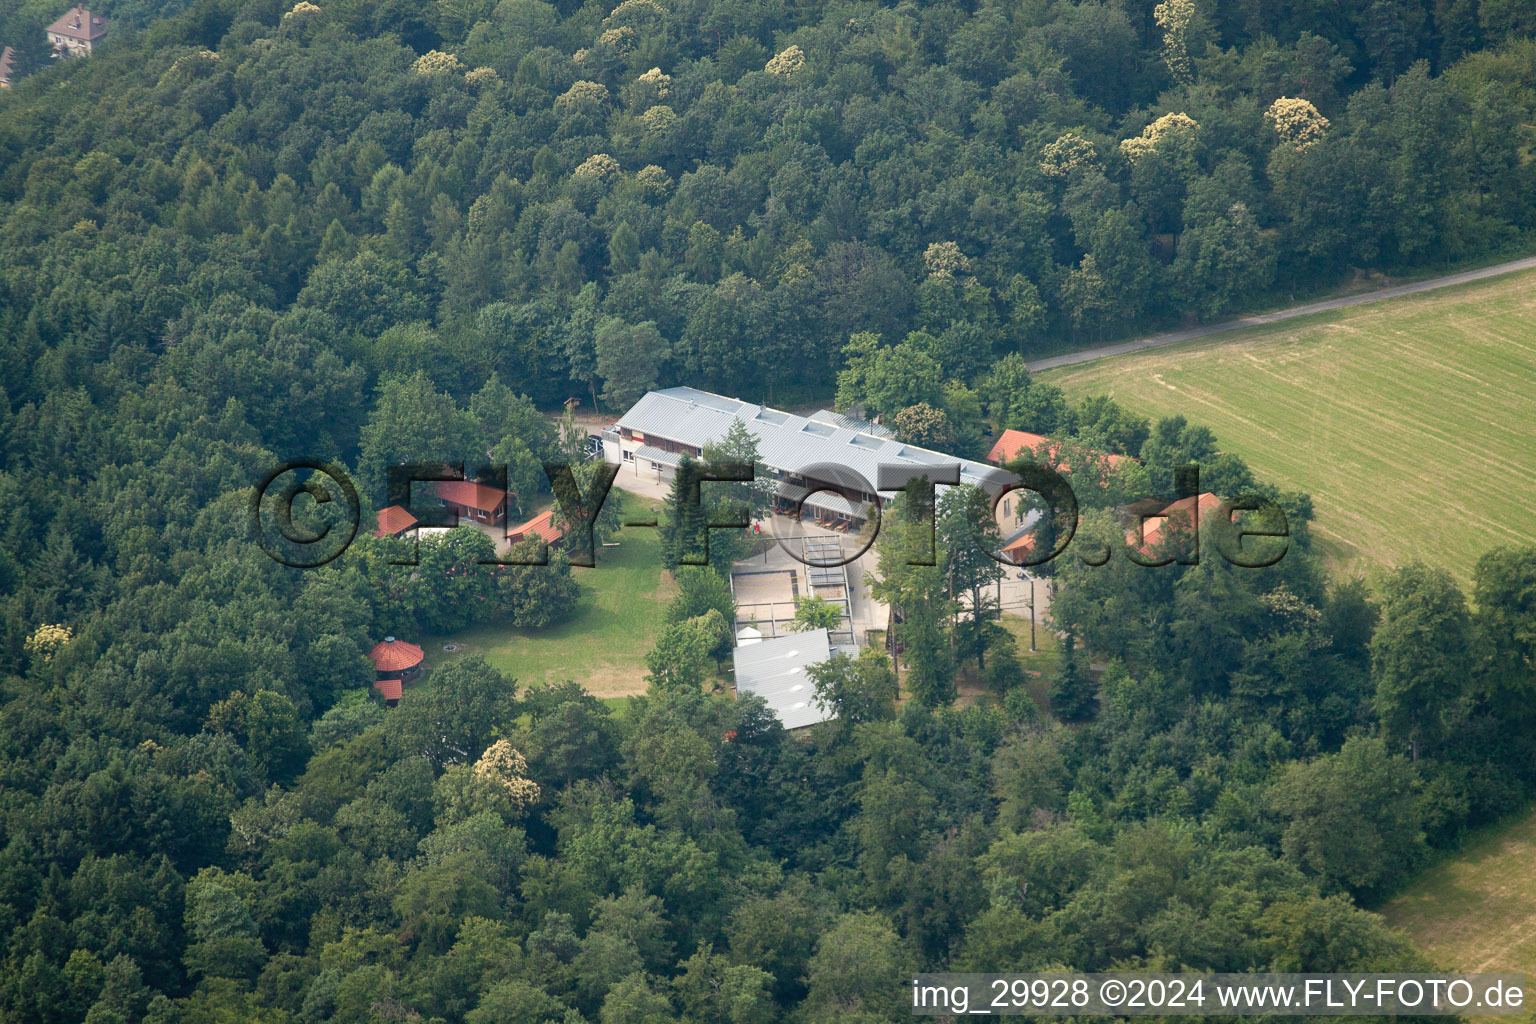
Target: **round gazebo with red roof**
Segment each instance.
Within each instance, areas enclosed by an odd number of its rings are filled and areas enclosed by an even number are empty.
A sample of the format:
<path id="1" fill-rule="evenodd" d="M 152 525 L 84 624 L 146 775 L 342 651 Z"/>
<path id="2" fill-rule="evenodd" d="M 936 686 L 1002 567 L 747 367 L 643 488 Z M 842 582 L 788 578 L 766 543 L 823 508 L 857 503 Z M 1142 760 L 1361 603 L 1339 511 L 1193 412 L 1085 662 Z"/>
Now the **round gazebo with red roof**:
<path id="1" fill-rule="evenodd" d="M 393 636 L 387 636 L 384 640 L 374 646 L 368 656 L 374 663 L 376 671 L 375 689 L 379 690 L 388 705 L 395 705 L 402 697 L 404 684 L 419 677 L 424 659 L 424 651 L 420 646 L 399 640 Z"/>

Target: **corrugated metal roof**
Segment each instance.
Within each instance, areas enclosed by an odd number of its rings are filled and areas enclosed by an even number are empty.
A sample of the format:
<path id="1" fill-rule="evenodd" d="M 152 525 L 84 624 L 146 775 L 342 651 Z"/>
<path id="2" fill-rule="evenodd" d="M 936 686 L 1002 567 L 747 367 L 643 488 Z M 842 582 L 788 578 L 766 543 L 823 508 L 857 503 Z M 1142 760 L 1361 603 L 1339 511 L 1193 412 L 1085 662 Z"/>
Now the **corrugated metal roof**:
<path id="1" fill-rule="evenodd" d="M 814 686 L 806 670 L 827 660 L 833 652 L 827 629 L 817 630 L 764 639 L 736 648 L 734 654 L 736 685 L 739 694 L 752 693 L 762 697 L 786 729 L 797 729 L 827 720 L 832 716 L 814 702 Z"/>
<path id="2" fill-rule="evenodd" d="M 674 453 L 647 445 L 643 445 L 636 449 L 635 454 L 638 459 L 645 459 L 663 465 L 675 468 L 681 464 L 682 454 Z"/>
<path id="3" fill-rule="evenodd" d="M 621 427 L 700 448 L 722 438 L 735 420 L 740 420 L 757 438 L 760 459 L 766 466 L 797 474 L 816 465 L 841 466 L 862 476 L 872 491 L 877 485 L 879 465 L 934 466 L 959 463 L 962 482 L 978 485 L 994 493 L 1008 477 L 998 468 L 909 445 L 870 433 L 868 428 L 875 425 L 831 413 L 808 418 L 685 387 L 648 392 L 618 421 Z M 858 424 L 858 430 L 832 420 Z M 853 480 L 826 481 L 852 484 Z M 819 495 L 812 503 L 821 504 Z"/>
<path id="4" fill-rule="evenodd" d="M 841 515 L 856 517 L 861 519 L 868 518 L 869 503 L 864 502 L 854 503 L 834 492 L 819 491 L 804 499 L 805 507 L 815 508 Z"/>
<path id="5" fill-rule="evenodd" d="M 811 414 L 810 419 L 859 432 L 879 438 L 889 438 L 894 437 L 893 431 L 881 424 L 870 421 L 844 415 L 833 410 L 823 409 Z"/>
<path id="6" fill-rule="evenodd" d="M 781 483 L 775 489 L 773 496 L 787 502 L 797 502 L 809 493 L 809 489 L 803 486 Z"/>

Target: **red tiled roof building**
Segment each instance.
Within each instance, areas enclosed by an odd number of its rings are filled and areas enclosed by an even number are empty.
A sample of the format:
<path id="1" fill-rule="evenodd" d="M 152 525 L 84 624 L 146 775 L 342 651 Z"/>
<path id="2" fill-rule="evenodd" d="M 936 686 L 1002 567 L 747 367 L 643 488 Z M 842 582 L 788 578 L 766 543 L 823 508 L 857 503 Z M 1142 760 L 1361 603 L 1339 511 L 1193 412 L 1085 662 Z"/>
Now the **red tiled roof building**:
<path id="1" fill-rule="evenodd" d="M 1032 532 L 1026 532 L 1015 538 L 1002 547 L 1001 554 L 1015 565 L 1022 565 L 1025 559 L 1034 551 L 1035 539 Z"/>
<path id="2" fill-rule="evenodd" d="M 507 533 L 508 543 L 516 544 L 532 536 L 536 536 L 548 544 L 555 544 L 563 538 L 563 530 L 553 522 L 554 509 L 549 509 L 532 518 L 520 525 L 509 529 Z"/>
<path id="3" fill-rule="evenodd" d="M 385 508 L 378 513 L 378 524 L 373 534 L 377 538 L 390 537 L 399 538 L 419 525 L 418 520 L 406 509 L 396 504 Z"/>
<path id="4" fill-rule="evenodd" d="M 1000 465 L 1012 460 L 1025 450 L 1033 452 L 1042 446 L 1050 443 L 1049 439 L 1042 435 L 1013 429 L 1005 429 L 988 453 L 987 461 Z"/>
<path id="5" fill-rule="evenodd" d="M 1126 543 L 1147 555 L 1153 555 L 1168 538 L 1187 531 L 1198 533 L 1200 519 L 1212 514 L 1219 514 L 1224 507 L 1222 500 L 1212 492 L 1205 492 L 1193 498 L 1185 498 L 1167 505 L 1158 516 L 1148 518 L 1131 526 L 1126 535 Z"/>
<path id="6" fill-rule="evenodd" d="M 505 521 L 507 493 L 499 489 L 471 481 L 439 481 L 433 485 L 434 492 L 446 507 L 461 516 L 482 524 L 499 525 Z"/>
<path id="7" fill-rule="evenodd" d="M 419 646 L 389 636 L 373 647 L 368 656 L 374 663 L 376 671 L 374 686 L 391 706 L 401 699 L 404 684 L 419 677 L 424 659 L 424 650 Z"/>
<path id="8" fill-rule="evenodd" d="M 988 461 L 1001 466 L 1025 453 L 1031 453 L 1053 459 L 1056 464 L 1052 467 L 1060 472 L 1070 471 L 1070 467 L 1061 457 L 1061 444 L 1043 435 L 1007 428 L 999 437 L 987 456 Z M 1131 460 L 1129 456 L 1110 453 L 1090 452 L 1095 459 L 1102 458 L 1109 467 L 1117 467 Z"/>

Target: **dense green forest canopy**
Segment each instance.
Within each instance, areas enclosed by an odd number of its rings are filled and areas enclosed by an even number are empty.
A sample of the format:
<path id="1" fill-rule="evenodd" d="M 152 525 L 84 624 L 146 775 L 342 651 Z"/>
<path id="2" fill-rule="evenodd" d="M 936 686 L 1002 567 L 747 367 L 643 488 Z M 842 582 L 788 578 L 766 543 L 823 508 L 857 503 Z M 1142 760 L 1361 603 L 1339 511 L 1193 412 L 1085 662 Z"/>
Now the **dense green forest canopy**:
<path id="1" fill-rule="evenodd" d="M 716 1022 L 891 1020 L 912 969 L 1159 968 L 1373 970 L 1420 965 L 1408 945 L 1365 911 L 1432 852 L 1528 798 L 1536 553 L 1490 552 L 1469 595 L 1419 566 L 1390 575 L 1378 593 L 1324 576 L 1307 546 L 1307 496 L 1274 494 L 1198 424 L 1139 421 L 1103 398 L 1072 406 L 1023 367 L 1030 352 L 1335 284 L 1351 271 L 1479 257 L 1527 238 L 1536 200 L 1530 151 L 1536 67 L 1530 6 L 1510 0 L 1261 4 L 1030 2 L 1006 5 L 628 1 L 618 4 L 201 1 L 167 21 L 130 4 L 101 7 L 121 23 L 97 55 L 26 76 L 0 97 L 0 672 L 0 1022 Z M 937 567 L 906 567 L 900 517 L 882 540 L 883 596 L 905 609 L 900 707 L 891 663 L 877 652 L 826 665 L 815 685 L 839 719 L 790 737 L 758 701 L 709 697 L 696 684 L 733 608 L 714 568 L 683 569 L 648 693 L 619 717 L 574 685 L 525 689 L 472 656 L 440 668 L 389 712 L 367 693 L 373 641 L 494 621 L 536 630 L 570 610 L 570 565 L 487 570 L 485 535 L 463 530 L 402 569 L 396 543 L 365 537 L 340 561 L 307 573 L 272 563 L 243 532 L 250 485 L 281 458 L 333 458 L 354 469 L 371 512 L 393 461 L 495 458 L 530 504 L 544 459 L 570 457 L 578 441 L 540 413 L 577 394 L 613 411 L 652 385 L 674 382 L 751 395 L 825 393 L 889 416 L 905 437 L 977 455 L 986 425 L 1048 431 L 1066 442 L 1086 512 L 1078 544 L 1121 542 L 1110 505 L 1172 486 L 1174 467 L 1193 460 L 1218 494 L 1264 490 L 1292 514 L 1294 549 L 1274 568 L 1059 564 L 1055 615 L 1068 640 L 1040 708 L 986 594 L 997 570 L 953 544 Z M 51 14 L 29 1 L 0 16 L 4 33 L 32 37 Z M 945 538 L 966 536 L 974 494 L 943 507 Z M 1146 462 L 1110 474 L 1088 449 L 1139 455 Z M 986 699 L 953 707 L 957 676 L 983 681 Z M 952 578 L 979 614 L 956 615 Z"/>
<path id="2" fill-rule="evenodd" d="M 755 394 L 792 384 L 824 389 L 852 332 L 873 332 L 887 348 L 909 338 L 944 378 L 967 382 L 997 357 L 1187 317 L 1215 316 L 1275 294 L 1335 283 L 1352 267 L 1398 267 L 1470 257 L 1517 243 L 1532 224 L 1536 169 L 1530 158 L 1536 67 L 1528 9 L 1502 0 L 1425 6 L 1392 0 L 1316 5 L 1033 3 L 1016 5 L 599 3 L 245 4 L 207 0 L 185 15 L 110 39 L 97 59 L 54 68 L 10 91 L 0 132 L 8 310 L 35 360 L 45 349 L 99 368 L 102 354 L 56 344 L 89 318 L 104 345 L 206 348 L 232 316 L 266 337 L 296 337 L 340 359 L 311 366 L 313 395 L 354 367 L 369 377 L 423 370 L 448 391 L 465 396 L 495 371 L 543 405 L 602 385 L 619 404 L 660 380 Z M 273 402 L 235 391 L 248 408 Z"/>

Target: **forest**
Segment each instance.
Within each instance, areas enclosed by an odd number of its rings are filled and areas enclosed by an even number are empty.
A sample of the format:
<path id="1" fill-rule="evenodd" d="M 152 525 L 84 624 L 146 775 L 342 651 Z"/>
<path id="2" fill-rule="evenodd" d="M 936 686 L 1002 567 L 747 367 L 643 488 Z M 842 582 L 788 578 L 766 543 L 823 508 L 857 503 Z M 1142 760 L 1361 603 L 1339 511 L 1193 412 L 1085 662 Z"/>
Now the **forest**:
<path id="1" fill-rule="evenodd" d="M 1398 274 L 1528 249 L 1536 213 L 1536 11 L 1519 0 L 852 2 L 199 0 L 189 5 L 103 4 L 115 32 L 90 58 L 38 62 L 39 27 L 58 15 L 28 0 L 0 16 L 31 69 L 0 101 L 0 1021 L 17 1024 L 870 1022 L 896 1020 L 911 970 L 1129 969 L 1371 971 L 1430 966 L 1368 910 L 1471 828 L 1525 805 L 1536 779 L 1529 715 L 1536 662 L 1536 550 L 1490 551 L 1465 594 L 1442 572 L 1406 565 L 1373 584 L 1329 577 L 1309 547 L 1310 498 L 1269 488 L 1198 423 L 1140 420 L 1104 397 L 1074 404 L 1027 372 L 1027 357 L 1330 290 L 1368 271 Z M 968 539 L 976 496 L 958 489 L 940 510 L 941 564 L 909 567 L 900 516 L 881 538 L 882 595 L 904 608 L 902 676 L 878 651 L 827 663 L 815 685 L 838 719 L 790 736 L 761 704 L 703 692 L 723 581 L 712 567 L 677 567 L 679 595 L 651 659 L 652 689 L 619 714 L 575 685 L 527 687 L 470 655 L 388 710 L 368 690 L 377 639 L 497 620 L 536 630 L 565 614 L 580 568 L 483 568 L 483 534 L 453 535 L 407 572 L 370 536 L 330 566 L 301 572 L 269 560 L 243 525 L 252 483 L 285 458 L 330 458 L 354 471 L 371 515 L 392 463 L 465 459 L 503 463 L 522 502 L 540 497 L 540 462 L 572 456 L 578 439 L 549 416 L 569 398 L 614 416 L 648 388 L 678 383 L 784 404 L 813 399 L 888 417 L 904 439 L 978 457 L 991 430 L 1028 429 L 1062 439 L 1085 512 L 1073 552 L 1052 568 L 1063 653 L 1046 701 L 1034 701 L 984 596 L 997 568 Z M 1275 566 L 1084 564 L 1078 547 L 1121 543 L 1116 503 L 1173 489 L 1175 467 L 1193 462 L 1217 494 L 1266 493 L 1288 511 L 1293 546 Z M 983 698 L 957 704 L 957 676 L 984 680 Z M 1091 450 L 1144 460 L 1110 473 Z M 951 578 L 981 614 L 955 615 Z"/>

